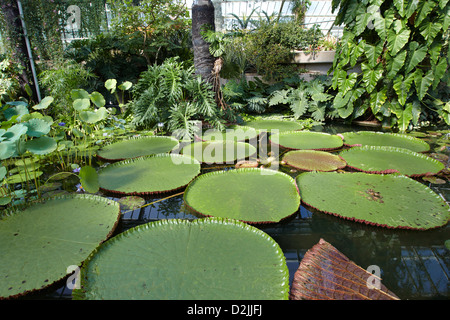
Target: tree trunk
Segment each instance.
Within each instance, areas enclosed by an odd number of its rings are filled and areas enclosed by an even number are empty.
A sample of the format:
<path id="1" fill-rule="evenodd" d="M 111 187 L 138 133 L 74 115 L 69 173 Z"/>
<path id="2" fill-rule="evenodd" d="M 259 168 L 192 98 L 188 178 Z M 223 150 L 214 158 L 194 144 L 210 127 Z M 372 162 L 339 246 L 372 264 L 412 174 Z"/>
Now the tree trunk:
<path id="1" fill-rule="evenodd" d="M 201 33 L 202 28 L 208 27 L 212 30 L 215 30 L 215 22 L 214 7 L 211 0 L 199 0 L 194 2 L 192 9 L 192 36 L 194 55 L 194 61 L 195 73 L 201 76 L 205 81 L 212 82 L 212 72 L 214 67 L 215 59 L 210 53 L 209 48 L 209 44 L 202 38 Z"/>
<path id="2" fill-rule="evenodd" d="M 27 96 L 25 87 L 28 83 L 33 92 L 32 100 L 37 101 L 36 89 L 32 82 L 31 69 L 30 61 L 28 56 L 27 47 L 17 1 L 13 0 L 0 0 L 0 7 L 5 23 L 6 30 L 10 39 L 11 50 L 12 50 L 14 60 L 22 65 L 23 69 L 22 74 L 19 75 L 19 82 L 22 89 L 21 96 Z"/>

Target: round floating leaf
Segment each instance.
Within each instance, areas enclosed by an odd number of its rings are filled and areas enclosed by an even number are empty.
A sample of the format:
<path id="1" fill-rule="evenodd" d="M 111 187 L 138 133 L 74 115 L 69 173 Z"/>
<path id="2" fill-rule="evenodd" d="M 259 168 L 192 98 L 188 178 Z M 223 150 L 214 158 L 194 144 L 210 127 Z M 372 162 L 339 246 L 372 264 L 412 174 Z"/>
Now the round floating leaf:
<path id="1" fill-rule="evenodd" d="M 57 147 L 57 143 L 53 138 L 45 136 L 41 136 L 43 137 L 36 138 L 25 142 L 25 148 L 32 153 L 36 155 L 44 155 L 53 152 Z"/>
<path id="2" fill-rule="evenodd" d="M 144 205 L 146 201 L 145 199 L 137 196 L 126 196 L 128 197 L 123 197 L 117 200 L 117 201 L 120 205 L 121 211 L 132 210 L 138 209 Z"/>
<path id="3" fill-rule="evenodd" d="M 245 126 L 255 128 L 258 132 L 265 131 L 270 132 L 273 130 L 278 130 L 278 132 L 291 131 L 299 130 L 304 129 L 302 125 L 298 123 L 293 121 L 279 120 L 255 120 L 244 123 Z"/>
<path id="4" fill-rule="evenodd" d="M 108 161 L 115 161 L 128 159 L 155 154 L 170 152 L 173 149 L 178 145 L 178 140 L 172 137 L 158 136 L 146 136 L 144 137 L 138 137 L 124 140 L 107 145 L 98 150 L 97 154 L 99 157 Z"/>
<path id="5" fill-rule="evenodd" d="M 347 162 L 348 166 L 358 170 L 370 173 L 388 173 L 397 172 L 409 176 L 420 176 L 436 174 L 445 168 L 444 164 L 428 156 L 402 148 L 377 146 L 366 146 L 364 147 L 354 147 L 348 150 L 341 152 L 340 156 Z"/>
<path id="6" fill-rule="evenodd" d="M 201 139 L 205 141 L 210 141 L 225 140 L 239 142 L 243 142 L 247 140 L 252 140 L 257 138 L 257 132 L 254 128 L 250 127 L 234 125 L 226 128 L 226 130 L 222 131 L 211 129 L 203 133 Z"/>
<path id="7" fill-rule="evenodd" d="M 75 299 L 110 300 L 130 299 L 191 300 L 237 300 L 241 299 L 256 300 L 264 300 L 287 299 L 289 294 L 289 274 L 283 252 L 277 243 L 267 234 L 256 228 L 234 220 L 214 219 L 198 219 L 191 222 L 187 220 L 172 219 L 154 222 L 135 227 L 103 243 L 88 259 L 81 270 L 81 289 L 73 291 Z"/>
<path id="8" fill-rule="evenodd" d="M 49 133 L 51 128 L 50 124 L 46 121 L 42 119 L 40 119 L 34 118 L 36 119 L 31 119 L 24 123 L 24 125 L 28 127 L 27 135 L 34 137 L 40 137 Z"/>
<path id="9" fill-rule="evenodd" d="M 301 131 L 291 131 L 272 135 L 270 139 L 272 143 L 276 143 L 283 147 L 288 149 L 317 150 L 332 150 L 337 149 L 343 146 L 343 141 L 339 136 L 321 132 Z"/>
<path id="10" fill-rule="evenodd" d="M 58 197 L 33 204 L 25 209 L 11 213 L 0 220 L 0 273 L 2 277 L 0 284 L 0 297 L 10 297 L 22 295 L 28 292 L 44 288 L 65 277 L 69 266 L 73 265 L 77 266 L 81 264 L 98 245 L 109 237 L 114 229 L 120 216 L 119 204 L 105 198 L 89 195 L 73 195 L 64 197 Z"/>
<path id="11" fill-rule="evenodd" d="M 191 156 L 201 162 L 210 164 L 215 163 L 233 163 L 237 160 L 241 160 L 255 155 L 257 151 L 256 147 L 248 143 L 229 141 L 208 141 L 206 142 L 196 142 L 182 148 L 181 153 L 187 155 Z"/>
<path id="12" fill-rule="evenodd" d="M 302 199 L 304 203 L 321 211 L 347 219 L 390 228 L 414 229 L 423 230 L 439 227 L 447 224 L 450 217 L 450 209 L 443 199 L 426 186 L 408 177 L 399 175 L 385 175 L 362 173 L 309 172 L 298 175 L 296 179 Z"/>
<path id="13" fill-rule="evenodd" d="M 104 107 L 102 107 L 94 111 L 90 111 L 86 110 L 80 112 L 79 116 L 82 121 L 88 123 L 93 124 L 105 119 L 108 115 L 108 110 Z"/>
<path id="14" fill-rule="evenodd" d="M 201 215 L 235 219 L 250 223 L 261 223 L 278 222 L 296 213 L 299 207 L 300 199 L 294 179 L 288 175 L 274 170 L 255 168 L 244 168 L 233 170 L 211 172 L 200 176 L 190 183 L 185 192 L 184 197 L 185 203 L 193 210 Z"/>
<path id="15" fill-rule="evenodd" d="M 124 195 L 144 195 L 162 193 L 172 191 L 181 188 L 185 186 L 200 173 L 200 163 L 191 157 L 177 154 L 160 154 L 151 156 L 117 162 L 98 171 L 100 188 L 108 192 Z"/>
<path id="16" fill-rule="evenodd" d="M 355 145 L 368 146 L 389 146 L 403 148 L 408 149 L 415 152 L 425 152 L 430 150 L 429 144 L 417 138 L 403 134 L 386 133 L 380 132 L 364 131 L 359 132 L 347 132 L 342 134 L 344 138 L 344 143 L 351 146 Z"/>
<path id="17" fill-rule="evenodd" d="M 334 171 L 346 167 L 346 162 L 338 156 L 324 151 L 308 150 L 294 150 L 288 152 L 284 155 L 282 160 L 288 165 L 295 168 L 300 170 L 311 171 Z"/>
<path id="18" fill-rule="evenodd" d="M 35 171 L 20 171 L 16 174 L 14 174 L 8 177 L 6 181 L 11 184 L 20 183 L 28 181 L 33 180 L 41 176 L 43 173 L 42 171 L 38 171 L 34 170 Z"/>

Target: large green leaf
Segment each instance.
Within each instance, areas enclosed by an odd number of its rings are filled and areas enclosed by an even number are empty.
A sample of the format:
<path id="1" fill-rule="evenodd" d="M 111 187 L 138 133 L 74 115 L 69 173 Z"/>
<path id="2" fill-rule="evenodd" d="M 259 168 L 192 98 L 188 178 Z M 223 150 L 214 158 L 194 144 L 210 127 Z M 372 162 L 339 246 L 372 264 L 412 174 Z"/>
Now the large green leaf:
<path id="1" fill-rule="evenodd" d="M 417 69 L 414 74 L 414 80 L 416 88 L 417 93 L 419 100 L 422 100 L 433 82 L 434 78 L 433 72 L 434 71 L 430 70 L 424 75 L 422 70 L 421 69 Z"/>
<path id="2" fill-rule="evenodd" d="M 235 125 L 226 126 L 226 130 L 222 131 L 210 129 L 203 133 L 200 138 L 205 141 L 224 140 L 229 140 L 239 142 L 243 142 L 247 140 L 252 141 L 257 138 L 258 133 L 256 129 L 251 127 Z"/>
<path id="3" fill-rule="evenodd" d="M 100 189 L 113 193 L 123 195 L 142 195 L 162 193 L 179 189 L 185 186 L 200 173 L 200 163 L 192 157 L 176 154 L 159 154 L 157 155 L 149 156 L 117 162 L 106 167 L 98 171 L 98 176 Z"/>
<path id="4" fill-rule="evenodd" d="M 344 137 L 344 143 L 347 145 L 378 146 L 390 146 L 408 149 L 412 151 L 419 152 L 425 152 L 430 150 L 429 144 L 417 138 L 403 134 L 386 133 L 382 132 L 364 131 L 358 132 L 347 132 L 342 134 Z"/>
<path id="5" fill-rule="evenodd" d="M 242 160 L 255 155 L 257 151 L 256 147 L 252 144 L 241 142 L 236 142 L 228 140 L 224 140 L 222 141 L 218 140 L 216 141 L 196 142 L 188 145 L 182 148 L 181 153 L 195 158 L 200 162 L 209 164 L 216 163 L 233 163 L 238 160 Z"/>
<path id="6" fill-rule="evenodd" d="M 450 217 L 450 209 L 443 199 L 426 186 L 408 177 L 399 175 L 385 175 L 361 173 L 311 172 L 299 174 L 296 179 L 300 192 L 301 198 L 304 203 L 321 211 L 354 221 L 391 228 L 426 230 L 446 225 Z"/>
<path id="7" fill-rule="evenodd" d="M 363 63 L 362 62 L 361 67 L 361 68 L 363 72 L 363 78 L 362 80 L 366 87 L 368 93 L 370 93 L 374 90 L 377 85 L 378 81 L 382 78 L 383 74 L 383 69 L 381 68 L 373 68 Z"/>
<path id="8" fill-rule="evenodd" d="M 207 218 L 192 221 L 184 220 L 163 220 L 142 225 L 128 230 L 102 244 L 88 259 L 81 270 L 81 289 L 73 291 L 75 299 L 110 300 L 122 299 L 133 300 L 141 299 L 164 300 L 235 300 L 246 299 L 250 300 L 287 299 L 289 294 L 289 274 L 283 253 L 279 246 L 269 235 L 256 228 L 234 220 L 216 219 Z"/>
<path id="9" fill-rule="evenodd" d="M 387 59 L 386 60 L 388 73 L 387 76 L 390 79 L 394 79 L 397 75 L 398 71 L 404 66 L 406 57 L 407 55 L 407 50 L 403 50 L 393 57 L 389 55 L 387 55 Z"/>
<path id="10" fill-rule="evenodd" d="M 89 166 L 84 166 L 80 169 L 79 173 L 80 181 L 84 190 L 90 193 L 96 193 L 99 189 L 98 176 L 97 172 L 93 167 Z"/>
<path id="11" fill-rule="evenodd" d="M 252 168 L 245 168 L 241 169 L 211 172 L 200 176 L 190 183 L 185 192 L 184 199 L 188 207 L 205 216 L 210 216 L 235 219 L 250 223 L 259 223 L 278 222 L 296 213 L 299 207 L 300 201 L 294 179 L 284 173 L 268 169 Z"/>
<path id="12" fill-rule="evenodd" d="M 137 138 L 132 138 L 116 142 L 114 142 L 103 147 L 97 151 L 97 155 L 101 158 L 108 161 L 115 161 L 128 159 L 155 154 L 170 152 L 172 150 L 178 145 L 178 140 L 172 137 L 164 136 L 145 136 Z"/>
<path id="13" fill-rule="evenodd" d="M 300 170 L 311 171 L 334 171 L 346 167 L 346 162 L 338 156 L 327 152 L 322 151 L 310 150 L 295 150 L 287 152 L 283 157 L 282 161 L 287 165 L 295 168 Z"/>
<path id="14" fill-rule="evenodd" d="M 17 211 L 3 217 L 0 221 L 0 273 L 2 277 L 0 284 L 0 297 L 13 297 L 44 288 L 65 277 L 69 266 L 79 266 L 100 243 L 109 237 L 117 224 L 120 214 L 119 206 L 116 202 L 100 197 L 88 195 L 73 195 L 65 197 L 58 197 L 33 204 L 25 209 Z"/>
<path id="15" fill-rule="evenodd" d="M 34 137 L 40 137 L 49 133 L 51 128 L 49 123 L 43 119 L 39 119 L 35 118 L 36 119 L 31 119 L 26 122 L 22 123 L 28 128 L 27 133 L 27 135 Z"/>
<path id="16" fill-rule="evenodd" d="M 293 121 L 279 120 L 254 120 L 244 123 L 245 126 L 254 128 L 255 129 L 259 132 L 264 131 L 270 132 L 272 130 L 277 130 L 280 132 L 285 131 L 300 130 L 303 128 L 302 125 L 297 122 Z"/>
<path id="17" fill-rule="evenodd" d="M 436 174 L 446 167 L 439 161 L 420 153 L 417 153 L 406 149 L 394 147 L 378 146 L 366 146 L 364 147 L 354 147 L 340 153 L 340 156 L 346 161 L 348 166 L 358 170 L 370 173 L 388 173 L 397 172 L 409 176 L 420 176 Z"/>
<path id="18" fill-rule="evenodd" d="M 406 72 L 407 73 L 411 72 L 420 62 L 422 62 L 425 57 L 427 53 L 427 46 L 424 45 L 419 48 L 419 44 L 415 41 L 412 41 L 409 45 L 409 50 Z"/>
<path id="19" fill-rule="evenodd" d="M 284 132 L 277 134 L 271 136 L 271 142 L 276 141 L 281 146 L 288 149 L 297 149 L 320 150 L 333 150 L 342 147 L 343 143 L 342 139 L 339 136 L 321 132 L 305 131 L 291 131 L 289 132 Z"/>
<path id="20" fill-rule="evenodd" d="M 105 119 L 108 115 L 108 110 L 104 107 L 100 107 L 102 108 L 97 109 L 94 111 L 85 110 L 80 112 L 79 116 L 82 121 L 88 123 L 93 124 Z"/>
<path id="21" fill-rule="evenodd" d="M 397 32 L 393 29 L 391 29 L 387 31 L 387 47 L 389 48 L 390 52 L 391 55 L 395 55 L 405 46 L 409 39 L 410 31 L 409 29 L 402 28 Z"/>
<path id="22" fill-rule="evenodd" d="M 48 154 L 54 151 L 57 147 L 57 143 L 53 138 L 45 136 L 41 136 L 43 137 L 36 138 L 25 142 L 25 148 L 32 153 L 36 155 L 43 155 Z"/>

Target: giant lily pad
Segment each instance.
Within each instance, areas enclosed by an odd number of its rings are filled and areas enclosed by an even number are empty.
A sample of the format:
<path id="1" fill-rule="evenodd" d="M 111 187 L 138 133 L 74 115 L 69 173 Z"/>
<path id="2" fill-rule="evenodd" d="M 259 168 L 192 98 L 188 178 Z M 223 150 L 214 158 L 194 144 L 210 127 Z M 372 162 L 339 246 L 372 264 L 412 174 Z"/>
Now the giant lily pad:
<path id="1" fill-rule="evenodd" d="M 234 170 L 211 172 L 200 176 L 190 183 L 185 192 L 184 197 L 185 203 L 193 210 L 205 216 L 210 216 L 235 219 L 250 223 L 259 223 L 278 222 L 296 213 L 299 207 L 300 199 L 294 179 L 284 173 L 267 169 L 253 168 L 243 168 Z"/>
<path id="2" fill-rule="evenodd" d="M 436 174 L 445 168 L 444 164 L 426 155 L 414 152 L 407 149 L 392 147 L 368 146 L 363 147 L 354 147 L 340 153 L 340 156 L 347 162 L 348 166 L 358 170 L 370 173 L 386 173 L 397 172 L 409 176 L 420 176 Z"/>
<path id="3" fill-rule="evenodd" d="M 245 126 L 254 128 L 259 132 L 264 132 L 262 131 L 270 132 L 273 130 L 277 130 L 278 132 L 291 131 L 300 130 L 304 128 L 300 123 L 292 121 L 282 120 L 255 120 L 244 123 Z"/>
<path id="4" fill-rule="evenodd" d="M 450 209 L 443 199 L 426 186 L 408 177 L 400 175 L 384 175 L 363 173 L 307 172 L 297 176 L 296 180 L 304 203 L 323 212 L 331 214 L 347 219 L 390 228 L 411 229 L 424 230 L 439 227 L 447 224 L 450 217 Z"/>
<path id="5" fill-rule="evenodd" d="M 398 297 L 381 283 L 381 279 L 357 265 L 325 240 L 321 240 L 309 250 L 305 254 L 294 276 L 290 296 L 290 300 L 398 300 Z"/>
<path id="6" fill-rule="evenodd" d="M 210 164 L 213 163 L 233 163 L 237 160 L 241 160 L 249 157 L 255 155 L 257 151 L 256 147 L 248 143 L 229 141 L 219 141 L 197 142 L 193 143 L 182 148 L 181 153 L 187 155 L 191 156 L 201 162 Z"/>
<path id="7" fill-rule="evenodd" d="M 284 155 L 282 160 L 288 165 L 295 168 L 300 170 L 311 171 L 334 171 L 346 167 L 346 162 L 338 156 L 324 151 L 308 150 L 294 150 L 288 152 Z"/>
<path id="8" fill-rule="evenodd" d="M 124 140 L 107 145 L 98 150 L 97 154 L 99 157 L 108 161 L 118 161 L 128 159 L 156 154 L 169 152 L 178 145 L 178 140 L 172 137 L 160 136 L 144 136 L 146 137 L 133 138 Z"/>
<path id="9" fill-rule="evenodd" d="M 425 152 L 430 150 L 429 144 L 415 137 L 402 134 L 389 133 L 366 131 L 362 131 L 358 132 L 349 132 L 343 133 L 344 141 L 345 145 L 354 146 L 354 145 L 369 146 L 389 146 L 403 148 L 408 149 L 412 151 L 419 152 Z"/>
<path id="10" fill-rule="evenodd" d="M 169 192 L 181 188 L 185 186 L 200 173 L 200 163 L 192 157 L 176 154 L 160 154 L 156 155 L 121 161 L 112 164 L 98 171 L 98 178 L 100 189 L 113 193 L 123 195 L 145 195 Z"/>
<path id="11" fill-rule="evenodd" d="M 255 128 L 244 126 L 232 125 L 227 127 L 225 131 L 214 130 L 216 129 L 210 129 L 204 132 L 201 137 L 202 140 L 207 141 L 226 140 L 239 142 L 243 142 L 247 140 L 252 140 L 257 138 L 257 132 Z"/>
<path id="12" fill-rule="evenodd" d="M 279 246 L 270 236 L 256 228 L 234 220 L 214 219 L 198 219 L 193 221 L 173 219 L 159 221 L 135 227 L 109 240 L 100 246 L 88 259 L 81 270 L 81 289 L 74 290 L 75 299 L 110 300 L 124 299 L 133 300 L 142 299 L 175 300 L 219 300 L 228 299 L 232 300 L 245 299 L 259 300 L 276 299 L 287 299 L 289 292 L 289 274 L 283 253 Z"/>
<path id="13" fill-rule="evenodd" d="M 10 213 L 0 220 L 0 272 L 2 279 L 0 283 L 0 297 L 4 298 L 22 295 L 28 292 L 44 288 L 61 279 L 67 275 L 67 268 L 72 265 L 79 266 L 99 244 L 109 237 L 117 224 L 120 214 L 119 204 L 108 199 L 90 195 L 72 195 L 63 197 L 57 197 L 33 204 L 25 209 Z"/>
<path id="14" fill-rule="evenodd" d="M 289 131 L 287 132 L 283 132 L 271 136 L 271 141 L 280 145 L 285 148 L 289 149 L 304 150 L 332 150 L 337 149 L 343 146 L 343 141 L 339 136 L 321 132 L 303 131 Z"/>

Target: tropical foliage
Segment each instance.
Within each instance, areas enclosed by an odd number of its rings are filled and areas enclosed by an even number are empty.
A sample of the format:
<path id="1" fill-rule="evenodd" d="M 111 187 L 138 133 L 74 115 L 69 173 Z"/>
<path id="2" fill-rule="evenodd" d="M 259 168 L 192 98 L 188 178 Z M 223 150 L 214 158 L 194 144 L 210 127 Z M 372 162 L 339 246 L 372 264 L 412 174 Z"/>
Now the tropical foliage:
<path id="1" fill-rule="evenodd" d="M 448 1 L 422 1 L 376 0 L 366 1 L 348 0 L 338 1 L 334 0 L 333 9 L 339 8 L 335 24 L 345 24 L 344 33 L 337 49 L 333 69 L 333 88 L 339 91 L 333 101 L 340 117 L 346 119 L 355 119 L 369 112 L 389 127 L 396 126 L 400 130 L 405 132 L 411 125 L 418 125 L 421 121 L 435 115 L 450 125 L 450 106 L 448 100 L 449 86 L 448 71 L 448 28 L 450 24 Z M 357 65 L 361 66 L 361 74 L 350 70 Z"/>

